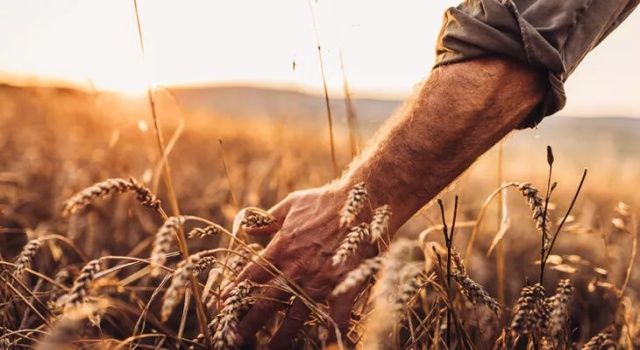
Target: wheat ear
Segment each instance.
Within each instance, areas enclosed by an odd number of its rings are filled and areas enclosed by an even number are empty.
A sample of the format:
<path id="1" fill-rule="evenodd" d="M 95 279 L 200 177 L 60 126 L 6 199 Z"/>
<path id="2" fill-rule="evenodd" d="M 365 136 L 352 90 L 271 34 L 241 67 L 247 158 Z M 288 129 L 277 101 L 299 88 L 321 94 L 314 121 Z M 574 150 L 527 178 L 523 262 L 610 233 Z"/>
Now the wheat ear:
<path id="1" fill-rule="evenodd" d="M 365 186 L 365 182 L 360 182 L 353 186 L 348 195 L 347 201 L 345 203 L 340 213 L 340 227 L 347 227 L 351 225 L 355 222 L 356 217 L 360 212 L 364 206 L 368 196 Z"/>
<path id="2" fill-rule="evenodd" d="M 33 258 L 41 246 L 41 242 L 37 239 L 34 239 L 27 242 L 23 248 L 16 262 L 14 273 L 15 278 L 20 278 L 24 274 L 25 270 L 31 267 L 31 263 Z"/>
<path id="3" fill-rule="evenodd" d="M 232 349 L 236 348 L 237 330 L 240 316 L 248 309 L 250 302 L 249 295 L 254 286 L 250 281 L 246 280 L 239 283 L 234 289 L 226 300 L 222 309 L 212 322 L 215 322 L 215 331 L 212 336 L 212 340 L 213 348 L 217 350 L 228 349 Z"/>
<path id="4" fill-rule="evenodd" d="M 562 332 L 568 317 L 568 306 L 573 294 L 573 288 L 569 279 L 561 279 L 558 284 L 555 295 L 547 299 L 547 303 L 551 311 L 548 328 L 548 334 L 553 337 L 555 337 Z"/>
<path id="5" fill-rule="evenodd" d="M 254 229 L 264 227 L 269 225 L 275 222 L 277 220 L 273 216 L 266 211 L 259 208 L 250 207 L 246 208 L 246 212 L 242 219 L 240 223 L 241 227 L 245 228 Z"/>
<path id="6" fill-rule="evenodd" d="M 334 266 L 338 265 L 342 263 L 356 251 L 361 242 L 370 237 L 369 225 L 365 223 L 362 223 L 359 225 L 351 228 L 342 242 L 336 251 L 336 252 L 332 258 L 332 265 Z"/>
<path id="7" fill-rule="evenodd" d="M 187 233 L 187 237 L 191 239 L 199 239 L 203 238 L 218 235 L 225 230 L 221 226 L 216 224 L 212 224 L 202 228 L 198 227 L 193 229 Z"/>
<path id="8" fill-rule="evenodd" d="M 582 346 L 581 350 L 605 350 L 614 349 L 612 350 L 618 349 L 612 333 L 610 330 L 606 330 L 591 338 L 589 341 Z"/>
<path id="9" fill-rule="evenodd" d="M 127 180 L 120 178 L 112 178 L 95 184 L 75 194 L 63 204 L 63 215 L 67 216 L 72 214 L 90 204 L 95 200 L 106 196 L 115 192 L 123 193 L 128 192 L 134 192 L 138 201 L 144 205 L 152 208 L 157 211 L 160 209 L 160 202 L 152 192 L 133 178 Z"/>
<path id="10" fill-rule="evenodd" d="M 473 304 L 481 304 L 486 306 L 497 315 L 500 313 L 500 304 L 492 297 L 489 294 L 482 285 L 475 281 L 468 275 L 461 256 L 456 251 L 452 251 L 452 259 L 456 268 L 453 275 L 454 279 L 462 289 L 463 295 Z"/>
<path id="11" fill-rule="evenodd" d="M 101 262 L 97 259 L 89 262 L 84 266 L 80 272 L 79 276 L 75 279 L 72 287 L 68 294 L 64 298 L 64 308 L 65 312 L 72 308 L 80 305 L 85 302 L 96 274 L 101 270 Z"/>
<path id="12" fill-rule="evenodd" d="M 371 237 L 371 241 L 374 242 L 384 235 L 388 231 L 390 219 L 392 214 L 391 207 L 387 204 L 375 209 L 373 216 L 370 226 Z"/>
<path id="13" fill-rule="evenodd" d="M 179 216 L 174 216 L 166 219 L 163 225 L 159 229 L 156 234 L 153 242 L 151 256 L 150 255 L 151 269 L 151 276 L 158 276 L 161 270 L 160 266 L 166 262 L 166 254 L 170 252 L 172 239 L 178 234 L 178 230 L 182 229 L 182 226 L 184 222 L 183 218 Z"/>
<path id="14" fill-rule="evenodd" d="M 539 283 L 532 286 L 527 286 L 522 289 L 520 297 L 517 302 L 515 315 L 512 321 L 511 328 L 516 335 L 524 335 L 528 334 L 543 335 L 546 329 L 546 324 L 549 318 L 550 311 L 545 301 L 545 293 L 544 288 Z"/>
<path id="15" fill-rule="evenodd" d="M 400 284 L 399 288 L 392 305 L 392 309 L 400 315 L 403 313 L 401 313 L 407 306 L 420 287 L 419 277 L 423 270 L 423 263 L 410 263 L 405 265 L 400 272 L 399 280 Z"/>
<path id="16" fill-rule="evenodd" d="M 539 195 L 539 190 L 529 183 L 517 183 L 516 185 L 518 189 L 526 199 L 529 204 L 532 211 L 532 217 L 536 224 L 537 229 L 546 234 L 545 239 L 549 239 L 551 228 L 551 221 L 548 211 L 545 218 L 545 202 Z"/>

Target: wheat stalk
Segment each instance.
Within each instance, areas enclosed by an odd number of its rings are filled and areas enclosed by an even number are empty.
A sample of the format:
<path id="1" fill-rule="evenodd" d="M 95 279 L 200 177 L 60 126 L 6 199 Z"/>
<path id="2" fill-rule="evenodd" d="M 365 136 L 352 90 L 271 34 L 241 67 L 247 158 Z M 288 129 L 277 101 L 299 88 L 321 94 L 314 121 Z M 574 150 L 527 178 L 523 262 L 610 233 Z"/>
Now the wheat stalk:
<path id="1" fill-rule="evenodd" d="M 332 258 L 332 265 L 334 266 L 338 265 L 342 263 L 356 251 L 361 242 L 370 237 L 369 225 L 365 223 L 362 223 L 359 225 L 351 228 L 342 242 L 336 251 L 336 252 Z"/>
<path id="2" fill-rule="evenodd" d="M 347 227 L 351 225 L 355 222 L 356 217 L 360 212 L 364 206 L 366 201 L 368 197 L 364 182 L 360 182 L 353 186 L 348 195 L 348 197 L 340 213 L 340 227 Z"/>
<path id="3" fill-rule="evenodd" d="M 31 267 L 31 263 L 33 258 L 41 246 L 40 240 L 36 239 L 32 239 L 26 243 L 21 252 L 16 262 L 14 273 L 15 278 L 20 278 L 24 274 L 25 270 Z"/>
<path id="4" fill-rule="evenodd" d="M 115 192 L 123 193 L 128 192 L 134 192 L 138 201 L 144 205 L 152 208 L 158 212 L 160 209 L 160 202 L 152 192 L 133 178 L 127 180 L 120 178 L 111 178 L 93 185 L 75 194 L 63 204 L 63 215 L 67 216 L 72 214 L 83 208 L 91 203 L 95 200 L 106 196 Z"/>
<path id="5" fill-rule="evenodd" d="M 179 230 L 181 230 L 184 222 L 184 218 L 180 216 L 174 216 L 167 218 L 156 234 L 154 239 L 150 258 L 151 266 L 151 276 L 158 276 L 161 270 L 160 266 L 166 262 L 166 255 L 170 250 L 173 237 L 177 235 Z"/>

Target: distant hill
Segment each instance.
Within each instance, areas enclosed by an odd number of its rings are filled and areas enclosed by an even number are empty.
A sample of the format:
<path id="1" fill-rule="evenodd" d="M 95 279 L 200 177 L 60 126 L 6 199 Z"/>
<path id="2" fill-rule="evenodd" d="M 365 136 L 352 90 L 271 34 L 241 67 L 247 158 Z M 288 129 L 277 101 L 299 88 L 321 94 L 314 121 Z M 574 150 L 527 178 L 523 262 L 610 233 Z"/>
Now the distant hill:
<path id="1" fill-rule="evenodd" d="M 326 120 L 326 110 L 324 97 L 290 90 L 273 89 L 254 87 L 232 86 L 210 87 L 178 88 L 171 89 L 183 106 L 189 110 L 196 110 L 231 116 L 282 118 L 305 121 L 316 120 L 323 122 Z M 353 102 L 363 128 L 367 129 L 378 125 L 391 114 L 402 102 L 398 100 L 370 99 L 355 98 Z M 330 96 L 330 104 L 333 118 L 339 123 L 345 120 L 345 100 L 341 97 Z"/>
<path id="2" fill-rule="evenodd" d="M 184 107 L 191 110 L 197 110 L 240 117 L 247 116 L 253 117 L 280 118 L 307 123 L 314 121 L 320 123 L 326 123 L 325 101 L 323 96 L 303 93 L 294 91 L 252 87 L 231 86 L 229 87 L 203 87 L 172 89 Z M 532 143 L 551 144 L 567 153 L 579 158 L 584 157 L 603 147 L 607 147 L 612 154 L 620 157 L 640 159 L 640 118 L 604 117 L 560 117 L 554 116 L 546 119 L 537 129 L 520 132 L 509 138 L 509 146 L 515 151 L 530 147 Z M 369 99 L 355 99 L 353 101 L 362 130 L 367 134 L 374 130 L 400 106 L 400 100 Z M 345 106 L 343 97 L 332 97 L 330 101 L 333 115 L 337 125 L 343 125 L 345 118 Z"/>
<path id="3" fill-rule="evenodd" d="M 599 118 L 567 117 L 554 116 L 547 119 L 536 129 L 514 133 L 508 140 L 508 151 L 512 154 L 526 154 L 530 148 L 541 149 L 548 144 L 580 164 L 592 163 L 594 154 L 600 152 L 616 159 L 629 159 L 640 162 L 640 118 L 603 117 Z M 196 111 L 231 117 L 269 118 L 275 120 L 283 119 L 290 124 L 317 125 L 326 126 L 326 114 L 324 97 L 295 91 L 241 86 L 222 86 L 214 87 L 172 88 L 183 109 L 191 112 Z M 368 99 L 355 98 L 353 101 L 361 128 L 365 136 L 370 134 L 401 105 L 401 100 Z M 0 95 L 9 98 L 14 94 L 33 94 L 38 91 L 47 90 L 49 95 L 58 96 L 64 95 L 97 96 L 65 88 L 17 87 L 0 83 Z M 332 96 L 330 100 L 333 116 L 338 128 L 345 126 L 345 107 L 343 98 Z M 146 108 L 146 103 L 141 106 Z"/>

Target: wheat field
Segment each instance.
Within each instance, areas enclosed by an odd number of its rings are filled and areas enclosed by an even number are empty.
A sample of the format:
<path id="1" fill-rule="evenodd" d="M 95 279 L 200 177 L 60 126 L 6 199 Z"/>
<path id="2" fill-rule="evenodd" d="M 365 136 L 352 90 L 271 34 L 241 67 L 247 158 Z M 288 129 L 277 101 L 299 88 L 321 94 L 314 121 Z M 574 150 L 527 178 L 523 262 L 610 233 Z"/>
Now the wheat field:
<path id="1" fill-rule="evenodd" d="M 0 96 L 0 289 L 0 349 L 106 349 L 233 348 L 238 323 L 249 306 L 262 298 L 260 284 L 240 283 L 224 301 L 219 294 L 251 259 L 268 265 L 257 256 L 269 239 L 248 234 L 246 229 L 269 225 L 272 219 L 265 210 L 292 191 L 321 185 L 332 179 L 332 170 L 324 126 L 287 125 L 274 120 L 238 118 L 182 110 L 168 91 L 156 91 L 158 119 L 167 163 L 160 154 L 154 122 L 146 103 L 130 103 L 111 95 L 70 90 L 4 87 Z M 394 208 L 378 208 L 371 223 L 353 221 L 366 199 L 366 184 L 354 189 L 344 211 L 337 214 L 351 230 L 333 258 L 337 265 L 364 240 L 379 241 L 385 252 L 354 269 L 332 294 L 344 293 L 362 281 L 368 281 L 353 309 L 349 331 L 334 344 L 326 341 L 333 325 L 323 303 L 306 300 L 312 314 L 290 346 L 295 349 L 640 349 L 640 273 L 637 268 L 637 214 L 634 182 L 638 174 L 622 174 L 613 187 L 597 169 L 591 169 L 581 184 L 582 168 L 563 165 L 563 155 L 548 153 L 542 146 L 527 157 L 499 157 L 500 149 L 494 149 L 402 228 L 391 243 L 385 239 L 385 229 Z M 337 163 L 344 167 L 350 159 L 347 131 L 336 128 Z M 257 347 L 265 346 L 284 315 L 282 310 L 258 334 Z M 305 299 L 296 286 L 280 278 L 279 287 Z M 548 164 L 555 166 L 552 180 L 559 183 L 549 200 Z"/>

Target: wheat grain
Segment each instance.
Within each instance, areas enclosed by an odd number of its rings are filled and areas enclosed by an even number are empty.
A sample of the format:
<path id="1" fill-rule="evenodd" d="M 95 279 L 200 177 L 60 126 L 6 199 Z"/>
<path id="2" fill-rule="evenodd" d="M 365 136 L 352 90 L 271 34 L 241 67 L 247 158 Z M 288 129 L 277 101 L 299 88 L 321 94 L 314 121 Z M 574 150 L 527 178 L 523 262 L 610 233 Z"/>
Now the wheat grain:
<path id="1" fill-rule="evenodd" d="M 369 225 L 365 223 L 362 223 L 359 225 L 351 228 L 347 234 L 345 238 L 341 243 L 336 252 L 332 258 L 332 265 L 334 266 L 338 265 L 342 263 L 356 251 L 359 246 L 365 239 L 370 237 Z"/>
<path id="2" fill-rule="evenodd" d="M 75 194 L 63 204 L 63 215 L 67 216 L 72 214 L 83 208 L 91 203 L 95 200 L 106 196 L 115 192 L 123 193 L 128 192 L 134 192 L 138 201 L 144 205 L 152 208 L 157 211 L 160 209 L 160 202 L 150 190 L 133 178 L 127 180 L 120 178 L 111 178 L 93 185 Z"/>
<path id="3" fill-rule="evenodd" d="M 23 248 L 16 262 L 14 273 L 15 278 L 20 278 L 24 274 L 25 270 L 31 267 L 31 263 L 33 258 L 41 246 L 41 242 L 37 239 L 34 239 L 27 242 Z"/>
<path id="4" fill-rule="evenodd" d="M 225 300 L 223 308 L 212 322 L 215 322 L 215 331 L 213 332 L 212 339 L 213 348 L 217 350 L 228 349 L 232 349 L 236 347 L 237 331 L 240 316 L 248 309 L 250 302 L 249 295 L 254 286 L 250 281 L 246 280 L 239 283 L 230 294 L 230 296 Z"/>
<path id="5" fill-rule="evenodd" d="M 364 182 L 360 182 L 353 186 L 348 195 L 348 197 L 340 213 L 340 227 L 347 227 L 353 224 L 357 216 L 363 208 L 368 197 Z"/>
<path id="6" fill-rule="evenodd" d="M 389 205 L 384 205 L 374 210 L 373 217 L 370 226 L 371 237 L 371 241 L 374 242 L 381 237 L 388 231 L 390 219 L 392 214 L 391 209 Z"/>
<path id="7" fill-rule="evenodd" d="M 170 252 L 172 240 L 174 236 L 177 236 L 179 230 L 181 230 L 184 222 L 183 217 L 178 216 L 174 216 L 168 218 L 156 233 L 153 244 L 150 258 L 151 266 L 151 276 L 158 276 L 161 271 L 160 266 L 166 262 L 166 254 Z"/>
<path id="8" fill-rule="evenodd" d="M 377 273 L 383 264 L 383 257 L 373 257 L 375 258 L 368 259 L 364 261 L 356 268 L 348 273 L 344 279 L 336 286 L 332 292 L 332 296 L 338 296 L 352 289 L 359 285 L 367 279 Z"/>

